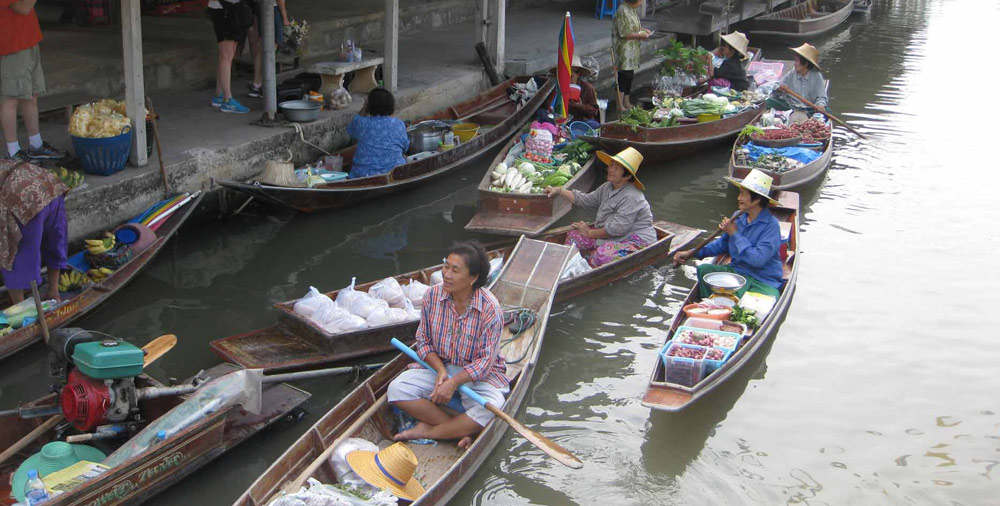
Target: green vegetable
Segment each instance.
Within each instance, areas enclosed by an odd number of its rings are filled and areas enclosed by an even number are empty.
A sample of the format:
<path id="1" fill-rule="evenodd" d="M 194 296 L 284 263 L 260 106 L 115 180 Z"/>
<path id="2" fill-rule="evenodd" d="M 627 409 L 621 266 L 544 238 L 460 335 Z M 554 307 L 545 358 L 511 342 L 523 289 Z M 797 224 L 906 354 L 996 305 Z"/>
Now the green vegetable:
<path id="1" fill-rule="evenodd" d="M 656 51 L 657 56 L 665 58 L 659 72 L 662 75 L 674 76 L 679 72 L 685 72 L 696 76 L 702 76 L 707 75 L 708 69 L 708 60 L 706 56 L 709 52 L 700 46 L 696 48 L 687 48 L 681 41 L 674 41 L 673 44 Z"/>
<path id="2" fill-rule="evenodd" d="M 624 124 L 631 126 L 633 131 L 637 131 L 639 127 L 648 127 L 652 125 L 653 121 L 653 111 L 648 111 L 639 107 L 632 107 L 623 114 L 620 121 Z"/>
<path id="3" fill-rule="evenodd" d="M 566 154 L 565 162 L 572 162 L 583 163 L 590 158 L 591 154 L 594 150 L 593 146 L 586 142 L 581 140 L 574 140 L 553 154 Z"/>
<path id="4" fill-rule="evenodd" d="M 754 329 L 760 324 L 754 310 L 745 309 L 737 305 L 732 308 L 732 313 L 729 319 L 738 323 L 742 323 L 746 325 L 748 329 Z"/>

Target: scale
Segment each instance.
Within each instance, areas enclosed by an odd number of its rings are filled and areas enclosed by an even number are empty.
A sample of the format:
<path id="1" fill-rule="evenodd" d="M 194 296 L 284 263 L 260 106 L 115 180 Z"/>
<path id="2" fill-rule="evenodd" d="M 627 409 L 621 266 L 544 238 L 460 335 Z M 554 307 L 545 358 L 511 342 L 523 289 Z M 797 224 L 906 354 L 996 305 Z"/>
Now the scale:
<path id="1" fill-rule="evenodd" d="M 735 307 L 740 300 L 736 293 L 745 286 L 747 282 L 746 278 L 738 274 L 731 272 L 712 272 L 704 276 L 703 281 L 709 286 L 713 293 L 709 298 L 712 301 L 730 308 Z"/>

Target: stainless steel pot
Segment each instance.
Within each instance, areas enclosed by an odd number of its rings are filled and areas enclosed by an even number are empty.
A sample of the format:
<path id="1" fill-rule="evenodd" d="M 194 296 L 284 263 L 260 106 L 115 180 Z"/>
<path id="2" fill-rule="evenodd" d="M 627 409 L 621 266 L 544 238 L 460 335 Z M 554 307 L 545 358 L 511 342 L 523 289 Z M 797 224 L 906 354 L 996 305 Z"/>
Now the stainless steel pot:
<path id="1" fill-rule="evenodd" d="M 419 125 L 408 131 L 408 135 L 410 142 L 409 153 L 412 154 L 427 151 L 437 151 L 439 145 L 443 140 L 444 133 L 448 129 L 430 125 Z"/>
<path id="2" fill-rule="evenodd" d="M 294 100 L 292 101 L 286 101 L 279 104 L 279 108 L 288 120 L 301 123 L 315 121 L 318 117 L 322 104 L 318 102 L 303 100 Z"/>

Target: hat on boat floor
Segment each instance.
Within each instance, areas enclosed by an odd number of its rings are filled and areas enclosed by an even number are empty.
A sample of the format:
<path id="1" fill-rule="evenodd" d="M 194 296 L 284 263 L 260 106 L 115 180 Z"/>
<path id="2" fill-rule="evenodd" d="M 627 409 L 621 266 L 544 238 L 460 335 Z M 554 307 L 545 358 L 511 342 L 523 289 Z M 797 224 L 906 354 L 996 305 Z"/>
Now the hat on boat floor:
<path id="1" fill-rule="evenodd" d="M 81 461 L 86 461 L 100 463 L 106 458 L 105 454 L 96 448 L 85 445 L 67 443 L 63 441 L 53 441 L 43 446 L 39 452 L 31 456 L 20 465 L 12 476 L 11 482 L 13 495 L 19 500 L 23 500 L 23 493 L 28 471 L 34 469 L 38 471 L 39 478 L 43 478 L 50 474 L 67 468 Z"/>
<path id="2" fill-rule="evenodd" d="M 420 497 L 425 491 L 424 487 L 413 477 L 418 464 L 416 456 L 405 443 L 399 442 L 377 452 L 358 450 L 348 453 L 346 459 L 349 465 L 358 476 L 368 483 L 381 489 L 387 489 L 399 498 L 414 501 Z"/>
<path id="3" fill-rule="evenodd" d="M 644 190 L 645 186 L 640 182 L 637 176 L 637 171 L 643 160 L 643 155 L 633 147 L 628 147 L 613 156 L 603 151 L 598 151 L 596 154 L 600 160 L 609 166 L 615 162 L 620 163 L 633 177 L 634 183 L 639 190 Z"/>
<path id="4" fill-rule="evenodd" d="M 801 46 L 794 48 L 789 48 L 794 52 L 798 54 L 813 64 L 818 69 L 822 70 L 818 62 L 820 54 L 818 50 L 813 46 L 807 43 L 803 43 Z"/>
<path id="5" fill-rule="evenodd" d="M 780 203 L 772 198 L 770 194 L 773 178 L 758 169 L 752 169 L 748 175 L 741 181 L 731 177 L 725 177 L 727 181 L 740 188 L 745 189 L 750 192 L 766 197 L 772 205 L 777 205 Z"/>
<path id="6" fill-rule="evenodd" d="M 737 31 L 732 33 L 721 36 L 721 39 L 742 55 L 743 59 L 748 58 L 748 38 L 741 32 Z"/>

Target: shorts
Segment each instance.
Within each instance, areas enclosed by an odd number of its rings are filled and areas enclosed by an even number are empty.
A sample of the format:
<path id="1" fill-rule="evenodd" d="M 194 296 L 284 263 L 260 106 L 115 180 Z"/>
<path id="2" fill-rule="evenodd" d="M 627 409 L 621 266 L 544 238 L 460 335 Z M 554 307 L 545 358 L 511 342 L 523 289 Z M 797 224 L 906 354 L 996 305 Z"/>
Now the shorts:
<path id="1" fill-rule="evenodd" d="M 631 70 L 619 70 L 618 73 L 618 84 L 620 92 L 627 96 L 631 95 L 631 89 L 635 71 Z"/>
<path id="2" fill-rule="evenodd" d="M 64 270 L 67 266 L 67 223 L 65 211 L 64 196 L 60 195 L 46 206 L 25 224 L 18 223 L 22 236 L 10 271 L 0 268 L 6 287 L 14 289 L 29 289 L 32 279 L 40 286 L 42 282 L 40 271 L 43 264 L 51 270 L 55 269 Z"/>
<path id="3" fill-rule="evenodd" d="M 422 399 L 428 399 L 433 391 L 437 377 L 436 372 L 421 368 L 422 369 L 407 369 L 394 379 L 390 384 L 387 390 L 387 396 L 390 403 L 401 401 L 408 401 Z M 496 407 L 502 408 L 504 401 L 504 396 L 510 389 L 500 389 L 484 381 L 478 381 L 465 384 Z M 495 416 L 490 411 L 458 391 L 456 392 L 460 397 L 464 413 L 481 426 L 485 426 Z M 461 371 L 461 367 L 448 364 L 447 369 L 453 375 Z"/>
<path id="4" fill-rule="evenodd" d="M 25 49 L 8 55 L 0 56 L 0 77 L 2 77 L 2 84 L 0 84 L 0 94 L 3 98 L 14 99 L 30 99 L 34 96 L 42 94 L 46 91 L 45 81 L 42 69 L 39 46 L 35 45 L 31 48 Z"/>
<path id="5" fill-rule="evenodd" d="M 247 35 L 247 30 L 240 27 L 235 17 L 230 9 L 216 9 L 208 8 L 208 14 L 212 22 L 217 42 L 222 42 L 228 40 L 240 42 L 246 39 Z"/>

